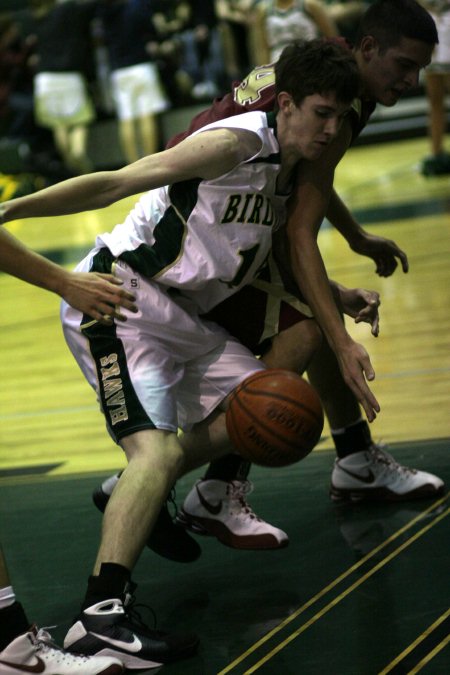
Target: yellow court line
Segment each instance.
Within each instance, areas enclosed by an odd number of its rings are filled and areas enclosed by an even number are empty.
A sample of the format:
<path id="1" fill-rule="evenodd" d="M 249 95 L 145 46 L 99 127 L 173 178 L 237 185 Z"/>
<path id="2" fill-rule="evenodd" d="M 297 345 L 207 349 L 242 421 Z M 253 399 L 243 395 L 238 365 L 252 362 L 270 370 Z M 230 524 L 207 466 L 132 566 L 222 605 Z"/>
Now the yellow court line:
<path id="1" fill-rule="evenodd" d="M 450 616 L 450 608 L 430 626 L 410 645 L 400 654 L 382 671 L 377 675 L 385 675 L 390 672 L 401 661 L 410 653 L 440 625 L 444 621 Z M 450 638 L 450 635 L 443 641 L 444 644 L 440 643 L 436 646 L 439 647 L 438 651 L 443 648 Z M 416 669 L 421 664 L 425 665 L 424 661 L 426 659 L 430 660 L 428 654 L 420 663 L 415 666 Z M 435 650 L 429 653 L 434 655 Z M 411 673 L 419 671 L 414 670 L 407 674 Z"/>
<path id="2" fill-rule="evenodd" d="M 409 671 L 407 675 L 413 675 L 418 672 L 442 650 L 450 641 L 450 635 L 449 635 L 440 643 L 413 668 L 413 670 Z"/>
<path id="3" fill-rule="evenodd" d="M 367 554 L 324 588 L 288 617 L 265 635 L 216 675 L 225 675 L 263 645 L 295 619 L 303 613 L 340 583 L 393 541 L 399 537 L 423 518 L 442 504 L 448 499 L 448 495 L 446 495 L 435 502 L 379 545 Z"/>
<path id="4" fill-rule="evenodd" d="M 314 616 L 305 624 L 298 629 L 249 669 L 245 671 L 245 675 L 250 675 L 267 662 L 312 625 L 321 618 L 363 583 L 372 576 L 416 540 L 444 518 L 450 514 L 450 508 L 438 516 L 430 523 L 419 531 L 376 565 L 362 577 L 325 606 L 323 609 Z"/>

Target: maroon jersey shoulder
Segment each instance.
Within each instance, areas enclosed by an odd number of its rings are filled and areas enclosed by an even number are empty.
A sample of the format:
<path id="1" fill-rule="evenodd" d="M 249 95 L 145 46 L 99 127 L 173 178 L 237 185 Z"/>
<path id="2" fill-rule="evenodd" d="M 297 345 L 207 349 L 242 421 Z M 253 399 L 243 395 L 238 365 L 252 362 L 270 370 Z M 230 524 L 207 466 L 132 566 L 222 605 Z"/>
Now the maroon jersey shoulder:
<path id="1" fill-rule="evenodd" d="M 232 91 L 220 98 L 215 99 L 209 108 L 197 114 L 192 120 L 187 130 L 179 133 L 169 140 L 167 147 L 173 146 L 195 131 L 210 123 L 236 115 L 256 110 L 268 112 L 273 111 L 275 99 L 275 75 L 273 65 L 256 67 L 242 82 L 233 83 Z"/>
<path id="2" fill-rule="evenodd" d="M 197 114 L 191 121 L 187 130 L 178 133 L 169 140 L 166 147 L 169 148 L 177 144 L 192 133 L 197 130 L 211 123 L 246 111 L 245 108 L 241 110 L 241 106 L 235 103 L 232 93 L 227 93 L 224 97 L 215 99 L 210 107 Z"/>
<path id="3" fill-rule="evenodd" d="M 254 68 L 246 78 L 240 82 L 233 83 L 232 91 L 220 98 L 215 99 L 210 107 L 196 115 L 192 120 L 187 130 L 179 133 L 169 140 L 167 147 L 172 147 L 181 141 L 190 134 L 208 124 L 235 115 L 256 110 L 267 112 L 273 111 L 275 104 L 275 74 L 274 63 Z M 349 118 L 352 126 L 352 142 L 359 135 L 366 124 L 375 107 L 375 103 L 356 99 L 353 103 Z M 351 45 L 344 37 L 329 38 L 345 48 L 351 50 Z"/>

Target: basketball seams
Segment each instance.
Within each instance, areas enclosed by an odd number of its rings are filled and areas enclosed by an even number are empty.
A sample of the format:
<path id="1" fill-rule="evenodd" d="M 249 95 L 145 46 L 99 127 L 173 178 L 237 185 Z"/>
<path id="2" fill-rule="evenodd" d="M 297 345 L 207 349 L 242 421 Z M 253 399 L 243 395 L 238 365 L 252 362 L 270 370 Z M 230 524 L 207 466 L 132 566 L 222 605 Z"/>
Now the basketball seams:
<path id="1" fill-rule="evenodd" d="M 315 411 L 301 403 L 298 399 L 289 397 L 284 394 L 280 393 L 275 389 L 272 391 L 251 389 L 256 381 L 263 383 L 265 379 L 273 380 L 274 376 L 281 374 L 288 379 L 292 380 L 293 383 L 298 384 L 298 375 L 282 369 L 268 369 L 255 372 L 250 378 L 251 382 L 247 379 L 240 383 L 233 393 L 232 398 L 234 398 L 241 392 L 251 395 L 260 395 L 274 398 L 278 398 L 287 402 L 292 403 L 307 411 L 317 422 L 322 423 L 322 415 L 317 415 Z M 307 385 L 306 380 L 304 385 Z"/>
<path id="2" fill-rule="evenodd" d="M 254 422 L 258 424 L 265 432 L 269 434 L 275 439 L 283 442 L 285 445 L 294 450 L 298 449 L 298 444 L 294 443 L 284 436 L 276 432 L 273 428 L 269 426 L 261 419 L 254 414 L 245 404 L 242 400 L 236 398 L 235 404 L 240 407 L 243 412 Z M 234 424 L 235 432 L 236 434 L 236 422 L 237 421 L 233 420 Z M 232 417 L 234 413 L 232 408 L 231 413 Z"/>
<path id="3" fill-rule="evenodd" d="M 276 392 L 277 391 L 271 392 L 254 390 L 250 390 L 243 387 L 240 392 L 244 392 L 247 396 L 252 397 L 252 396 L 270 399 L 276 399 L 294 405 L 310 414 L 317 422 L 322 422 L 322 416 L 317 415 L 315 411 L 308 407 L 296 398 L 292 398 L 286 395 Z"/>
<path id="4" fill-rule="evenodd" d="M 283 369 L 266 369 L 252 374 L 237 386 L 230 396 L 226 417 L 226 425 L 229 436 L 236 450 L 245 458 L 259 465 L 273 468 L 287 466 L 301 460 L 310 452 L 320 439 L 324 421 L 320 399 L 311 385 L 299 375 Z"/>

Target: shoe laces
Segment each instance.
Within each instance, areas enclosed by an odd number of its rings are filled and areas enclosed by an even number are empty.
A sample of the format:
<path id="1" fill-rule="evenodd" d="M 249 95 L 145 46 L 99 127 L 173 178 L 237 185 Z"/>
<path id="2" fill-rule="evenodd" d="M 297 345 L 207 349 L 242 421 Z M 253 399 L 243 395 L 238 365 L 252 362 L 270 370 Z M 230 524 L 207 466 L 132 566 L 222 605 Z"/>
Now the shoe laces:
<path id="1" fill-rule="evenodd" d="M 123 603 L 125 614 L 128 620 L 137 625 L 141 628 L 147 631 L 156 629 L 156 615 L 152 607 L 143 603 L 137 603 L 134 594 L 136 588 L 136 584 L 130 581 L 127 585 L 125 591 L 125 598 Z M 139 610 L 141 608 L 149 612 L 154 626 L 150 629 L 143 619 Z"/>
<path id="2" fill-rule="evenodd" d="M 75 655 L 68 652 L 56 644 L 47 629 L 54 628 L 57 626 L 42 627 L 38 630 L 35 628 L 31 633 L 34 646 L 37 652 L 52 654 L 57 653 L 59 659 L 74 661 L 82 659 L 84 661 L 88 661 L 90 657 L 80 654 Z"/>
<path id="3" fill-rule="evenodd" d="M 227 494 L 230 499 L 230 509 L 236 514 L 242 515 L 249 519 L 260 521 L 262 520 L 256 515 L 251 507 L 246 500 L 246 496 L 253 491 L 253 485 L 249 480 L 242 481 L 234 480 L 227 483 Z"/>
<path id="4" fill-rule="evenodd" d="M 173 520 L 176 520 L 178 513 L 178 508 L 176 500 L 176 491 L 175 484 L 171 489 L 168 496 L 167 495 L 166 501 L 167 509 Z M 171 514 L 171 510 L 173 511 L 173 515 Z M 171 509 L 169 509 L 169 504 L 171 507 Z"/>
<path id="5" fill-rule="evenodd" d="M 52 637 L 48 630 L 56 626 L 50 626 L 48 627 L 44 627 L 39 629 L 35 628 L 32 632 L 34 642 L 37 648 L 44 648 L 42 649 L 52 648 L 59 649 Z"/>
<path id="6" fill-rule="evenodd" d="M 382 465 L 385 471 L 406 474 L 416 474 L 417 470 L 406 467 L 398 463 L 385 449 L 389 446 L 382 442 L 372 443 L 369 452 L 372 461 L 377 464 Z"/>

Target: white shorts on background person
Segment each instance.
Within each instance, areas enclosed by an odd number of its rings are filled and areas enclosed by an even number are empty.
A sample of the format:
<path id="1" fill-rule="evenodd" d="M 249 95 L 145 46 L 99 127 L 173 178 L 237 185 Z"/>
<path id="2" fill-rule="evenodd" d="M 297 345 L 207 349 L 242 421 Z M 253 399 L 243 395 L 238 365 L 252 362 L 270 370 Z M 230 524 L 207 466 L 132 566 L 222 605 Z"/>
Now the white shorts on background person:
<path id="1" fill-rule="evenodd" d="M 127 313 L 127 322 L 117 322 L 112 326 L 105 326 L 88 319 L 63 301 L 61 313 L 65 338 L 86 379 L 95 390 L 106 420 L 107 428 L 115 441 L 140 430 L 156 428 L 175 432 L 179 429 L 187 430 L 194 424 L 206 418 L 238 384 L 250 374 L 264 368 L 263 364 L 246 348 L 215 323 L 202 319 L 192 308 L 191 302 L 168 288 L 140 275 L 120 259 L 112 265 L 114 273 L 124 281 L 123 287 L 134 293 L 139 310 L 137 314 Z M 77 271 L 90 271 L 93 259 L 100 249 L 94 249 L 77 267 Z M 110 253 L 104 248 L 104 255 L 113 259 Z"/>
<path id="2" fill-rule="evenodd" d="M 170 106 L 162 85 L 157 68 L 153 63 L 143 63 L 111 71 L 111 77 L 112 93 L 116 109 L 118 120 L 129 120 L 156 114 L 165 110 Z"/>
<path id="3" fill-rule="evenodd" d="M 426 70 L 432 73 L 446 73 L 450 74 L 450 8 L 440 13 L 431 13 L 435 21 L 438 33 L 439 42 L 435 47 L 432 57 L 431 63 Z"/>
<path id="4" fill-rule="evenodd" d="M 59 73 L 49 72 L 41 72 L 34 77 L 34 94 L 36 122 L 41 126 L 53 128 L 59 125 L 70 126 L 91 123 L 95 118 L 95 109 L 89 96 L 85 79 L 79 72 L 63 72 Z"/>

